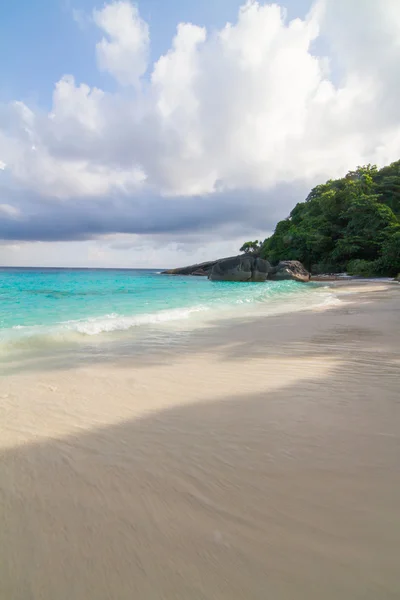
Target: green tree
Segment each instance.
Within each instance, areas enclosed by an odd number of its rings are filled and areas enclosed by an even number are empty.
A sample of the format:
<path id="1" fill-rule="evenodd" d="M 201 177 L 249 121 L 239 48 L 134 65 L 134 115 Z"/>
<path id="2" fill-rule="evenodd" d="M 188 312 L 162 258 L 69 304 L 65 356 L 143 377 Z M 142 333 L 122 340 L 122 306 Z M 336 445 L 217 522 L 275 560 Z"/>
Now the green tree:
<path id="1" fill-rule="evenodd" d="M 396 215 L 400 219 L 400 160 L 389 165 L 378 171 L 375 177 L 375 181 L 377 185 L 377 191 L 380 196 L 380 201 L 388 205 Z"/>
<path id="2" fill-rule="evenodd" d="M 243 252 L 247 254 L 259 254 L 261 250 L 262 244 L 262 243 L 257 240 L 253 241 L 249 241 L 244 243 L 240 249 L 240 252 Z"/>
<path id="3" fill-rule="evenodd" d="M 393 277 L 396 277 L 400 272 L 400 226 L 398 226 L 388 235 L 382 246 L 382 253 L 378 264 L 380 273 Z"/>
<path id="4" fill-rule="evenodd" d="M 397 231 L 400 226 L 400 161 L 379 170 L 373 165 L 367 165 L 350 172 L 343 178 L 329 181 L 313 188 L 305 201 L 297 204 L 286 219 L 277 224 L 274 234 L 266 240 L 256 251 L 273 263 L 286 259 L 300 260 L 311 271 L 342 271 L 350 267 L 371 274 L 373 269 L 377 273 L 388 275 L 400 270 L 397 253 L 398 243 Z M 242 251 L 253 251 L 252 242 L 248 242 L 242 247 Z"/>

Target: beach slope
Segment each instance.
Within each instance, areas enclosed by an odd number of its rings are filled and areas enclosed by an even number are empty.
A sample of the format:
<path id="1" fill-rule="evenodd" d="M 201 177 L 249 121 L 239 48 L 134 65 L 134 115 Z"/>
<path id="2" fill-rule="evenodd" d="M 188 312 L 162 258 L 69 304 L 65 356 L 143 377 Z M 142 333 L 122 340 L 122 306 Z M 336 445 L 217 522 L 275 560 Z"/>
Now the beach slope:
<path id="1" fill-rule="evenodd" d="M 1 457 L 0 480 L 0 597 L 10 600 L 133 600 L 266 600 L 394 599 L 400 596 L 398 557 L 400 537 L 400 286 L 393 284 L 349 284 L 335 287 L 339 302 L 334 307 L 277 316 L 215 321 L 166 347 L 132 355 L 115 349 L 93 361 L 67 353 L 27 359 L 19 365 L 5 364 L 0 386 Z"/>

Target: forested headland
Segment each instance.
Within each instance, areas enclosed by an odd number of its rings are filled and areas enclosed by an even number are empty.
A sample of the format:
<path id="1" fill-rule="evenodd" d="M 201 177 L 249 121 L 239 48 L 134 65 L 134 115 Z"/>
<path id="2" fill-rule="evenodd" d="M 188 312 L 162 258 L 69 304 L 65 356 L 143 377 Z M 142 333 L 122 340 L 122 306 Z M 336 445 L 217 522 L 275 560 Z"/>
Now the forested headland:
<path id="1" fill-rule="evenodd" d="M 299 260 L 314 274 L 341 272 L 368 277 L 373 276 L 397 276 L 400 272 L 400 160 L 380 169 L 372 165 L 363 166 L 351 171 L 343 178 L 329 181 L 312 189 L 305 201 L 297 204 L 287 218 L 278 223 L 272 236 L 261 242 L 245 242 L 240 251 L 255 253 L 274 264 L 282 260 Z"/>

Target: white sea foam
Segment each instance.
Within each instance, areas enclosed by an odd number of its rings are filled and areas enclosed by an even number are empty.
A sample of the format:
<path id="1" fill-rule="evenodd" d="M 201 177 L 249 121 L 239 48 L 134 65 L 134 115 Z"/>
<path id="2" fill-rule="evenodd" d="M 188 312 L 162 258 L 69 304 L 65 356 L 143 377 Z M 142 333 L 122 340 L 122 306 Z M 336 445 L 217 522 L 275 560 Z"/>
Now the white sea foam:
<path id="1" fill-rule="evenodd" d="M 94 336 L 103 333 L 108 333 L 128 330 L 136 327 L 166 324 L 170 322 L 185 321 L 195 314 L 207 311 L 210 307 L 199 305 L 193 307 L 158 311 L 153 313 L 148 313 L 130 316 L 114 313 L 78 320 L 70 320 L 52 325 L 16 325 L 8 330 L 2 330 L 0 337 L 0 343 L 23 343 L 33 339 L 37 339 L 52 338 L 60 341 L 74 339 L 74 335 L 83 336 Z"/>
<path id="2" fill-rule="evenodd" d="M 96 335 L 101 333 L 127 330 L 133 327 L 144 325 L 149 325 L 187 319 L 194 313 L 209 310 L 204 306 L 198 306 L 190 308 L 165 310 L 153 313 L 131 316 L 122 316 L 114 313 L 100 317 L 91 318 L 80 321 L 68 321 L 61 326 L 65 329 L 88 335 Z"/>
<path id="3" fill-rule="evenodd" d="M 306 288 L 310 291 L 306 294 L 304 288 L 299 288 L 299 293 L 270 295 L 264 298 L 258 296 L 235 298 L 234 302 L 206 304 L 133 315 L 125 315 L 116 313 L 76 320 L 70 320 L 51 325 L 16 325 L 8 330 L 3 330 L 0 340 L 0 348 L 6 352 L 11 348 L 32 348 L 52 344 L 75 343 L 104 334 L 109 334 L 127 331 L 136 328 L 157 329 L 166 327 L 178 330 L 183 329 L 188 330 L 202 327 L 206 322 L 210 323 L 222 319 L 247 318 L 253 316 L 263 316 L 276 315 L 307 310 L 324 310 L 341 302 L 328 286 L 316 288 Z"/>
<path id="4" fill-rule="evenodd" d="M 327 293 L 325 298 L 319 303 L 312 307 L 313 310 L 318 311 L 325 310 L 336 307 L 344 303 L 343 302 L 343 301 L 336 296 L 335 294 L 331 293 Z"/>

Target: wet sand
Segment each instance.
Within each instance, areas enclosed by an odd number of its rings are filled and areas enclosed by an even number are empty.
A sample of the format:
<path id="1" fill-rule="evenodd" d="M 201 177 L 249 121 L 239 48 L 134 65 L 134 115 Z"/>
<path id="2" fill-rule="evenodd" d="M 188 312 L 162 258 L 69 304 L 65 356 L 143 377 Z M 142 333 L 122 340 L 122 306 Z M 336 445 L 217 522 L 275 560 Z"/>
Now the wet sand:
<path id="1" fill-rule="evenodd" d="M 136 354 L 111 352 L 89 362 L 71 353 L 44 356 L 7 370 L 0 380 L 0 598 L 7 600 L 266 600 L 382 600 L 400 598 L 400 571 L 397 563 L 400 545 L 400 286 L 385 284 L 352 284 L 337 284 L 341 304 L 328 310 L 217 322 L 192 333 L 170 347 Z"/>

